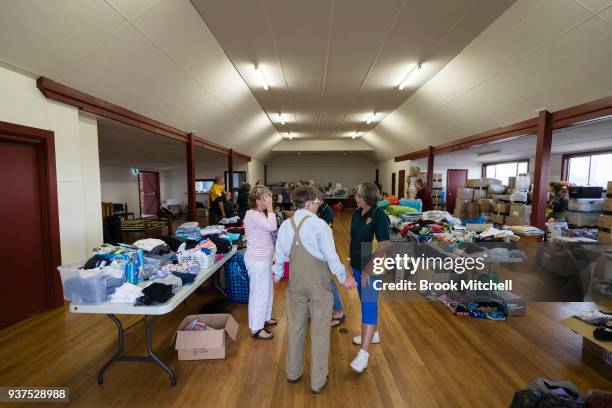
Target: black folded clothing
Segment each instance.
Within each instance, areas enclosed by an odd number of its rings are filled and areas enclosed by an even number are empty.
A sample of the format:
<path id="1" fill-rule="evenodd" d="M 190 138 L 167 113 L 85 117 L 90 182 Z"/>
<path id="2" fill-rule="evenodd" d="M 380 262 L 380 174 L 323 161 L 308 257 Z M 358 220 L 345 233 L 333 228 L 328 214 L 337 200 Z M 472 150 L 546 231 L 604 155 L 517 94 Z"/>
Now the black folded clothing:
<path id="1" fill-rule="evenodd" d="M 173 273 L 173 274 L 181 279 L 183 285 L 189 284 L 193 283 L 194 280 L 197 275 L 188 273 L 174 272 Z"/>
<path id="2" fill-rule="evenodd" d="M 172 236 L 160 235 L 161 236 L 152 237 L 158 239 L 159 239 L 163 241 L 169 246 L 172 251 L 176 252 L 178 248 L 178 247 L 184 242 Z"/>
<path id="3" fill-rule="evenodd" d="M 612 341 L 612 328 L 607 327 L 603 324 L 602 326 L 595 329 L 593 333 L 593 336 L 597 339 L 601 341 Z"/>
<path id="4" fill-rule="evenodd" d="M 142 291 L 146 298 L 146 300 L 150 300 L 151 302 L 155 302 L 164 303 L 173 296 L 172 289 L 172 285 L 163 284 L 158 282 L 155 282 L 143 289 Z"/>
<path id="5" fill-rule="evenodd" d="M 225 254 L 230 252 L 232 248 L 232 245 L 230 241 L 224 238 L 217 237 L 213 236 L 209 236 L 206 238 L 208 238 L 215 244 L 217 248 L 217 252 L 221 254 Z"/>
<path id="6" fill-rule="evenodd" d="M 87 261 L 83 267 L 83 269 L 94 269 L 100 267 L 103 263 L 110 264 L 111 260 L 107 257 L 103 255 L 97 254 L 96 254 Z"/>

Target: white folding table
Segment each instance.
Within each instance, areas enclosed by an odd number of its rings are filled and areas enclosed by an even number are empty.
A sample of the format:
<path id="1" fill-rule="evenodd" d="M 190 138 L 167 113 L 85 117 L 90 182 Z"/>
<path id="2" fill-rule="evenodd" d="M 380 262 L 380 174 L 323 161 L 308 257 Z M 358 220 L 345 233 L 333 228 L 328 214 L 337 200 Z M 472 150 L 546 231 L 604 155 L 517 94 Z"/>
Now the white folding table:
<path id="1" fill-rule="evenodd" d="M 184 301 L 200 286 L 217 271 L 237 252 L 237 248 L 233 245 L 232 250 L 211 266 L 200 270 L 192 284 L 182 286 L 175 292 L 173 297 L 163 304 L 136 306 L 131 304 L 111 303 L 110 301 L 99 304 L 88 304 L 70 303 L 69 308 L 70 312 L 77 313 L 106 314 L 116 325 L 118 329 L 118 352 L 99 370 L 98 383 L 102 385 L 104 372 L 114 361 L 141 362 L 149 362 L 157 364 L 169 374 L 172 386 L 176 385 L 176 376 L 172 369 L 165 364 L 152 350 L 152 323 L 155 317 L 169 313 Z M 124 355 L 125 335 L 126 331 L 141 321 L 145 324 L 146 330 L 147 356 Z M 125 328 L 116 316 L 117 314 L 142 315 L 143 319 Z"/>

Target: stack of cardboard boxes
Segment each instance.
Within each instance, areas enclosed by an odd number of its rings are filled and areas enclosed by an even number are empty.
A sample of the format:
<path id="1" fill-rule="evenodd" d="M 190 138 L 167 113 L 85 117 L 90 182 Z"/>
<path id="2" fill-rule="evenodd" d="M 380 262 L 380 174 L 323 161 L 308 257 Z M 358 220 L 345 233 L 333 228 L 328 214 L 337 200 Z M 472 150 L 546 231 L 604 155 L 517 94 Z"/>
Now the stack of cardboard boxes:
<path id="1" fill-rule="evenodd" d="M 506 225 L 514 226 L 531 225 L 530 217 L 531 219 L 531 205 L 518 204 L 512 203 L 514 204 L 510 204 L 509 210 L 509 214 L 506 218 Z"/>
<path id="2" fill-rule="evenodd" d="M 603 243 L 608 244 L 612 243 L 611 235 L 612 229 L 612 181 L 608 181 L 607 188 L 607 195 L 604 201 L 603 214 L 599 216 L 598 226 L 599 230 L 598 235 L 598 240 Z"/>

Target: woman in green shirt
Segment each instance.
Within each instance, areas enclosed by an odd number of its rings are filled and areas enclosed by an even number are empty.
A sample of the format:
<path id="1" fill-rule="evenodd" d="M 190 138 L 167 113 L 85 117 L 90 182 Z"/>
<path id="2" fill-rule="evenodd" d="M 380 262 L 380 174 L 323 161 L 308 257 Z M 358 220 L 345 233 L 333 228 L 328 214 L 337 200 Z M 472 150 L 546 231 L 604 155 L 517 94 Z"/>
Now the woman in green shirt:
<path id="1" fill-rule="evenodd" d="M 356 281 L 361 303 L 362 315 L 361 336 L 356 336 L 352 341 L 357 344 L 362 346 L 351 365 L 352 370 L 360 373 L 367 368 L 368 362 L 370 345 L 380 343 L 380 338 L 377 330 L 378 314 L 378 291 L 374 289 L 374 282 L 381 280 L 381 276 L 372 274 L 372 245 L 375 237 L 378 243 L 375 257 L 385 257 L 390 244 L 390 225 L 386 213 L 376 205 L 380 199 L 380 192 L 375 183 L 365 182 L 356 186 L 355 197 L 357 208 L 353 213 L 351 224 L 350 258 L 351 266 Z"/>

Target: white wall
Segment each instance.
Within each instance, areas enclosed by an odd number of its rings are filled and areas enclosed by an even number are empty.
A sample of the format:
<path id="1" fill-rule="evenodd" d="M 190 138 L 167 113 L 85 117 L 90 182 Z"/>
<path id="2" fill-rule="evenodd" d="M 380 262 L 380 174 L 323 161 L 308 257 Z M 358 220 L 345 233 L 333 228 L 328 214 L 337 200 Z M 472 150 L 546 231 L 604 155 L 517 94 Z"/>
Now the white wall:
<path id="1" fill-rule="evenodd" d="M 264 183 L 264 165 L 260 160 L 252 159 L 247 165 L 247 181 L 251 186 L 255 186 L 255 185 L 258 180 L 262 183 Z M 268 184 L 270 181 L 268 179 Z"/>
<path id="2" fill-rule="evenodd" d="M 392 173 L 396 173 L 396 184 L 395 189 L 396 195 L 398 191 L 397 188 L 398 179 L 400 170 L 404 170 L 406 173 L 406 177 L 410 176 L 411 170 L 410 172 L 411 167 L 415 165 L 414 162 L 409 160 L 400 162 L 396 162 L 392 159 L 378 162 L 379 176 L 379 181 L 383 193 L 391 194 L 392 190 L 391 183 L 392 185 Z"/>
<path id="3" fill-rule="evenodd" d="M 110 166 L 102 164 L 100 167 L 101 197 L 101 202 L 124 203 L 128 203 L 128 211 L 134 213 L 135 217 L 140 217 L 140 212 L 138 178 L 132 171 L 132 169 L 128 167 Z"/>
<path id="4" fill-rule="evenodd" d="M 100 184 L 96 175 L 98 171 L 97 131 L 94 119 L 84 116 L 80 118 L 78 109 L 45 98 L 36 87 L 35 77 L 0 65 L 0 120 L 11 123 L 54 131 L 55 142 L 58 200 L 60 231 L 60 240 L 62 263 L 76 262 L 87 257 L 92 246 L 102 243 L 102 232 L 100 199 Z"/>
<path id="5" fill-rule="evenodd" d="M 326 185 L 330 182 L 335 183 L 340 182 L 347 188 L 352 189 L 358 184 L 365 181 L 374 181 L 376 165 L 373 161 L 361 155 L 355 154 L 339 154 L 304 154 L 300 156 L 293 154 L 279 156 L 268 162 L 268 183 L 271 184 L 283 181 L 314 180 L 316 184 Z"/>

